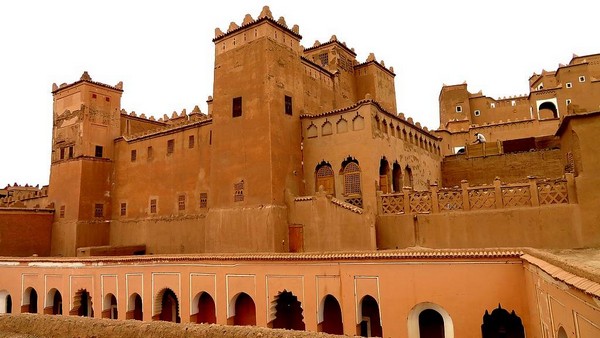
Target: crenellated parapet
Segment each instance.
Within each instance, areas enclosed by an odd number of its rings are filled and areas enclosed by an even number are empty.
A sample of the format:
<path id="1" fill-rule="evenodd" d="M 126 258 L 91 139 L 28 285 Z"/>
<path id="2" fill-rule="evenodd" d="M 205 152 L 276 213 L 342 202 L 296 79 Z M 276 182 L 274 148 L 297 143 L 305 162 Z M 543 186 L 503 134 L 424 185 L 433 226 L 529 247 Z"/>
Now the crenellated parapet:
<path id="1" fill-rule="evenodd" d="M 48 187 L 47 185 L 40 188 L 39 184 L 35 186 L 27 184 L 21 185 L 15 183 L 12 185 L 8 184 L 4 189 L 0 189 L 0 207 L 28 207 L 24 202 L 42 198 L 48 196 Z"/>

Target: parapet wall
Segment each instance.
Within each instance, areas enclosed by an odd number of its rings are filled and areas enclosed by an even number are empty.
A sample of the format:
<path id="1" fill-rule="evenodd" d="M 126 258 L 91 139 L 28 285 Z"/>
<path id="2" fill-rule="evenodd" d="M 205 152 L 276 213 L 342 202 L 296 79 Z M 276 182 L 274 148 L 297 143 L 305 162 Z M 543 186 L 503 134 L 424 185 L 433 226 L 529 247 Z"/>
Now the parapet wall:
<path id="1" fill-rule="evenodd" d="M 101 337 L 124 338 L 144 338 L 148 337 L 177 338 L 210 337 L 214 338 L 259 337 L 269 338 L 298 337 L 339 337 L 339 336 L 313 332 L 281 330 L 247 326 L 229 326 L 198 324 L 177 324 L 163 321 L 147 322 L 132 320 L 120 320 L 96 319 L 83 317 L 61 316 L 52 316 L 32 314 L 22 314 L 18 315 L 0 315 L 0 337 L 29 337 L 62 338 L 73 337 L 84 338 Z"/>
<path id="2" fill-rule="evenodd" d="M 1 208 L 0 209 L 0 256 L 30 256 L 36 254 L 40 256 L 46 256 L 50 255 L 52 224 L 54 217 L 54 210 L 50 209 Z"/>

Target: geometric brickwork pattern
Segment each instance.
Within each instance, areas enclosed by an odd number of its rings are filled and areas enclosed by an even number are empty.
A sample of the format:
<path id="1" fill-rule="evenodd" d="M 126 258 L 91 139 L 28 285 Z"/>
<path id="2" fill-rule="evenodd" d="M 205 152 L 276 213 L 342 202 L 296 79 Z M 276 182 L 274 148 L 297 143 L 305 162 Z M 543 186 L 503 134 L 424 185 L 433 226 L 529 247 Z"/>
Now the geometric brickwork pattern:
<path id="1" fill-rule="evenodd" d="M 385 214 L 391 214 L 404 213 L 404 195 L 399 195 L 382 195 L 382 212 Z"/>
<path id="2" fill-rule="evenodd" d="M 349 198 L 345 199 L 345 202 L 353 205 L 362 209 L 363 205 L 362 197 L 356 197 L 354 198 Z"/>
<path id="3" fill-rule="evenodd" d="M 538 191 L 539 201 L 540 205 L 557 204 L 568 203 L 568 193 L 566 181 L 556 181 L 552 182 L 538 182 Z"/>
<path id="4" fill-rule="evenodd" d="M 438 192 L 438 200 L 439 210 L 442 211 L 463 210 L 463 203 L 462 190 L 444 190 Z"/>
<path id="5" fill-rule="evenodd" d="M 431 197 L 431 193 L 427 191 L 423 191 L 419 192 L 413 192 L 410 196 L 410 211 L 414 213 L 430 213 L 432 208 Z"/>
<path id="6" fill-rule="evenodd" d="M 481 209 L 493 209 L 495 206 L 495 191 L 493 187 L 489 188 L 480 188 L 469 190 L 469 199 L 470 209 L 474 210 Z"/>
<path id="7" fill-rule="evenodd" d="M 529 185 L 525 186 L 504 187 L 501 189 L 502 193 L 502 199 L 504 207 L 514 207 L 531 206 L 531 198 L 530 189 Z"/>

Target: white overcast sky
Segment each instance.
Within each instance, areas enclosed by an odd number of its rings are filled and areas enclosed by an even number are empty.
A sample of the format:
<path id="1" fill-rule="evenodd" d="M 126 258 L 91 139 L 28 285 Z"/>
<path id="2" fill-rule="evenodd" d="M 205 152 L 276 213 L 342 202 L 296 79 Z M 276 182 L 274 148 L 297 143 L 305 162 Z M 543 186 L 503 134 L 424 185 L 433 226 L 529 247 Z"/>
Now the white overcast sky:
<path id="1" fill-rule="evenodd" d="M 357 52 L 360 63 L 372 52 L 388 66 L 394 66 L 398 111 L 432 129 L 438 128 L 438 96 L 442 85 L 468 82 L 471 93 L 482 89 L 487 96 L 498 97 L 527 93 L 529 76 L 544 69 L 554 70 L 559 63 L 569 63 L 573 53 L 580 55 L 600 53 L 598 18 L 600 4 L 595 1 L 514 0 L 494 1 L 379 1 L 334 1 L 314 0 L 292 1 L 184 1 L 180 0 L 156 1 L 9 0 L 0 2 L 0 187 L 10 183 L 47 185 L 49 177 L 52 119 L 51 84 L 77 81 L 85 69 L 94 80 L 112 85 L 124 81 L 122 108 L 159 117 L 185 108 L 189 111 L 196 105 L 206 112 L 206 97 L 212 94 L 214 56 L 214 28 L 219 27 L 225 32 L 231 21 L 240 24 L 246 12 L 256 19 L 263 5 L 269 5 L 275 19 L 284 16 L 289 27 L 299 24 L 303 45 L 310 48 L 316 39 L 324 43 L 334 34 Z"/>

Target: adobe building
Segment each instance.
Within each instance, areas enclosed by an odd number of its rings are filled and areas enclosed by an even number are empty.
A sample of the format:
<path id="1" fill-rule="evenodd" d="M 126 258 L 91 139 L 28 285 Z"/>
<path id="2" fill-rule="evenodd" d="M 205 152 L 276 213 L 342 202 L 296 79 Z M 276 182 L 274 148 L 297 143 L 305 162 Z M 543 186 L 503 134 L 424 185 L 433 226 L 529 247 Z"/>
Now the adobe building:
<path id="1" fill-rule="evenodd" d="M 125 112 L 120 103 L 125 86 L 96 83 L 86 71 L 77 82 L 52 86 L 53 104 L 52 158 L 49 187 L 26 189 L 6 187 L 0 209 L 0 312 L 26 312 L 110 318 L 246 325 L 367 336 L 404 337 L 594 337 L 600 336 L 600 285 L 598 248 L 600 241 L 599 157 L 593 141 L 600 124 L 599 55 L 575 57 L 568 66 L 530 78 L 531 94 L 498 101 L 466 90 L 466 84 L 443 87 L 440 96 L 440 129 L 432 131 L 396 111 L 394 71 L 370 54 L 365 62 L 357 61 L 355 51 L 334 35 L 326 42 L 303 48 L 299 27 L 275 18 L 266 6 L 256 19 L 247 14 L 239 25 L 233 21 L 225 32 L 216 28 L 214 86 L 206 114 L 198 108 L 157 118 Z M 489 142 L 471 145 L 475 131 L 483 133 Z"/>

